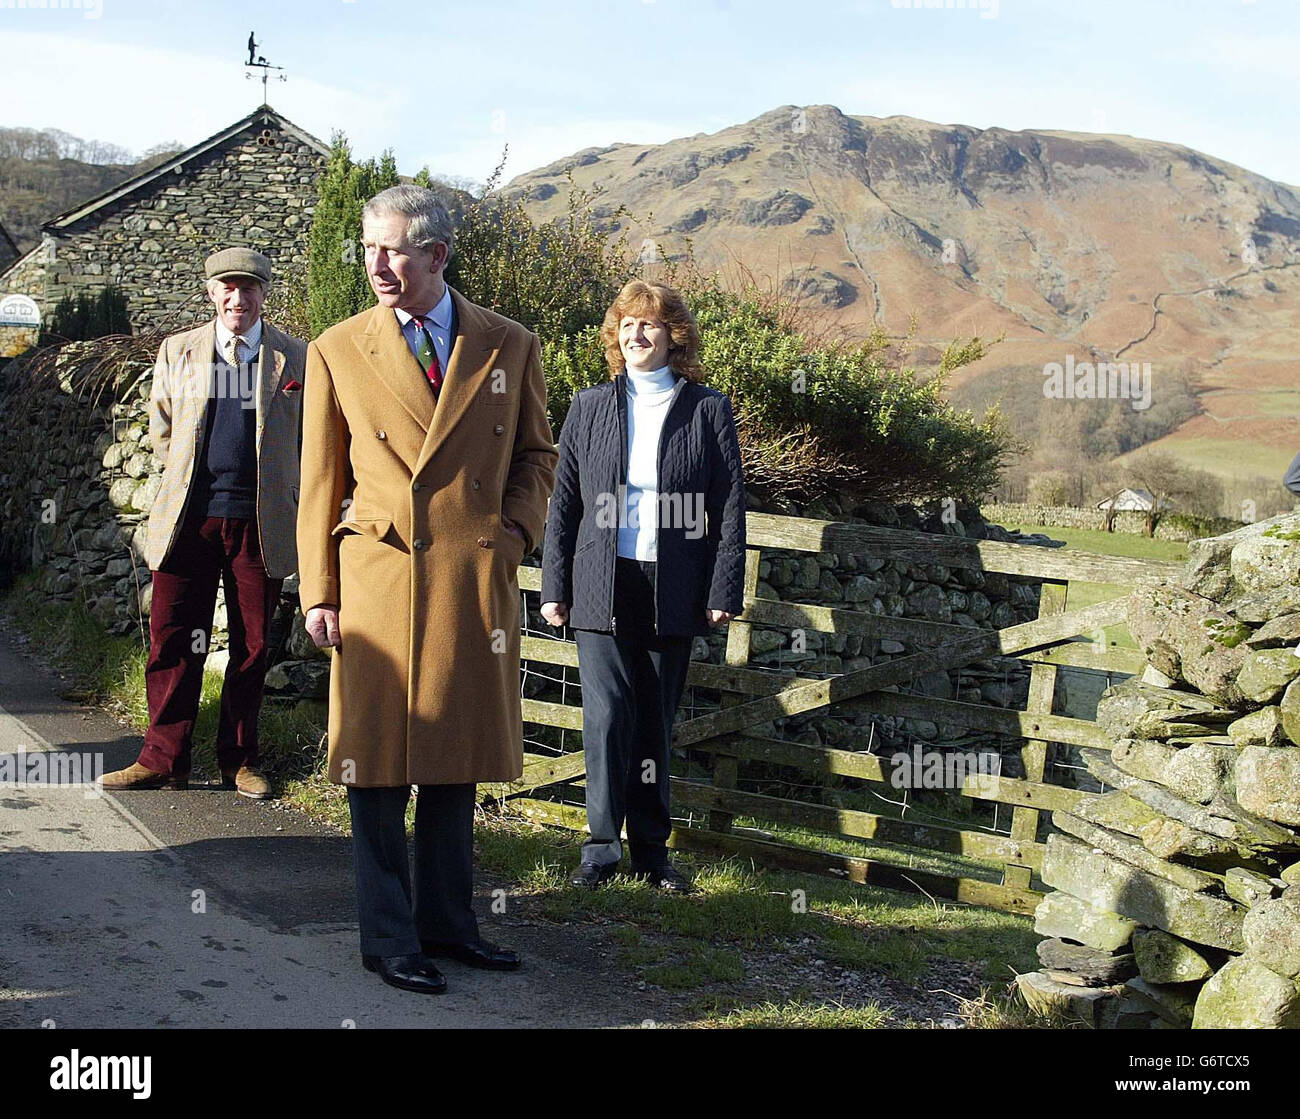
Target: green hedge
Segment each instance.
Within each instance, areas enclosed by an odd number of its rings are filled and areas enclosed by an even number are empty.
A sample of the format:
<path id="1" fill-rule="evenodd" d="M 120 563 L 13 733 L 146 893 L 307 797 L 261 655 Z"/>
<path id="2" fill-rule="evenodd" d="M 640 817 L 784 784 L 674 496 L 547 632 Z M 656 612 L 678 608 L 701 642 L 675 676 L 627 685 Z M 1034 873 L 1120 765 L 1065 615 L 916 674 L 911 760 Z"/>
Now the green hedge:
<path id="1" fill-rule="evenodd" d="M 995 486 L 1004 461 L 1019 448 L 996 412 L 981 421 L 946 404 L 944 392 L 946 373 L 983 355 L 985 348 L 978 340 L 949 350 L 939 375 L 923 382 L 911 368 L 893 366 L 886 358 L 887 342 L 880 335 L 857 347 L 810 345 L 789 321 L 780 304 L 758 293 L 734 294 L 705 279 L 682 286 L 701 330 L 701 358 L 708 384 L 729 396 L 737 416 L 748 485 L 766 497 L 806 502 L 835 493 L 856 500 L 976 500 Z M 548 342 L 544 346 L 551 423 L 558 432 L 575 392 L 609 378 L 596 325 Z"/>
<path id="2" fill-rule="evenodd" d="M 126 294 L 119 288 L 111 284 L 94 291 L 87 291 L 66 295 L 57 303 L 41 336 L 41 345 L 58 344 L 68 341 L 85 341 L 113 335 L 130 335 L 131 329 Z"/>

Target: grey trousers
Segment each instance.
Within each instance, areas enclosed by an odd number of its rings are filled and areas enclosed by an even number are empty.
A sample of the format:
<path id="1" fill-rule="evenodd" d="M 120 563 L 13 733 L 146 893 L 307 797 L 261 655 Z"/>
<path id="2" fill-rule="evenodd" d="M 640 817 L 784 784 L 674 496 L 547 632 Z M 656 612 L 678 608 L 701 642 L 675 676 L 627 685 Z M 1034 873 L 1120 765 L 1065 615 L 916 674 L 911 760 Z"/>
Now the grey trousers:
<path id="1" fill-rule="evenodd" d="M 405 811 L 411 787 L 348 788 L 362 954 L 379 956 L 398 956 L 419 953 L 421 940 L 463 943 L 478 942 L 479 934 L 473 908 L 473 826 L 476 785 L 418 785 L 414 840 L 414 876 L 411 872 L 405 828 Z"/>

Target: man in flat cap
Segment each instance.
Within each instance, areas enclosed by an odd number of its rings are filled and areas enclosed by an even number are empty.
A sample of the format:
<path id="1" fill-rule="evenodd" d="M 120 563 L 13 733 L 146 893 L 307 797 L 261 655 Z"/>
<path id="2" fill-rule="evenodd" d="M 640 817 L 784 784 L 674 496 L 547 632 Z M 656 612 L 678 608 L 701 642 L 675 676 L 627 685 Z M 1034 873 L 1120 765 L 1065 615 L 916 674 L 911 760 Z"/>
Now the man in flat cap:
<path id="1" fill-rule="evenodd" d="M 163 461 L 162 483 L 150 513 L 146 557 L 153 574 L 149 656 L 145 674 L 150 723 L 137 762 L 102 778 L 104 789 L 186 788 L 191 765 L 191 749 L 219 581 L 224 589 L 229 631 L 229 657 L 221 697 L 216 747 L 223 785 L 255 800 L 270 797 L 270 785 L 259 769 L 257 727 L 267 664 L 267 633 L 283 580 L 297 569 L 295 533 L 306 343 L 273 327 L 260 317 L 272 273 L 266 256 L 246 248 L 226 248 L 206 259 L 207 294 L 217 310 L 213 322 L 166 338 L 156 361 L 150 405 L 150 432 L 154 453 Z"/>

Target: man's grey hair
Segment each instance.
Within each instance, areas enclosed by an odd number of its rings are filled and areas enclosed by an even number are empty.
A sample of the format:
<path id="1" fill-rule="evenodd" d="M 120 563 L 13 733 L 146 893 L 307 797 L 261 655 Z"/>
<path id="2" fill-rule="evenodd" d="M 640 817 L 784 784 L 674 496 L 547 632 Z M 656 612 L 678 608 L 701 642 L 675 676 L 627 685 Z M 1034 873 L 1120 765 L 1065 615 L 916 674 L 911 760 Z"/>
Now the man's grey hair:
<path id="1" fill-rule="evenodd" d="M 362 221 L 384 214 L 397 214 L 407 218 L 406 239 L 411 246 L 429 250 L 435 243 L 442 242 L 447 246 L 449 260 L 454 252 L 454 230 L 450 215 L 437 194 L 430 189 L 412 184 L 402 184 L 385 189 L 370 199 L 362 210 Z"/>

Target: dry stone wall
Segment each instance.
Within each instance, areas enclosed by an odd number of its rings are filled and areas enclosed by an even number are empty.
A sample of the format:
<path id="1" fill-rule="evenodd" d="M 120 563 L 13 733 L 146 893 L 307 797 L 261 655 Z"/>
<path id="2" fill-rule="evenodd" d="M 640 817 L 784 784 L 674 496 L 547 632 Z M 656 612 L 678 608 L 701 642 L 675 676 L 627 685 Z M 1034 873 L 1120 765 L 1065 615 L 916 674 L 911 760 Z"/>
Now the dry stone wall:
<path id="1" fill-rule="evenodd" d="M 1097 1026 L 1300 1029 L 1300 514 L 1293 513 L 1193 544 L 1181 582 L 1141 584 L 1130 596 L 1128 628 L 1150 665 L 1146 673 L 1107 690 L 1096 717 L 1113 741 L 1113 750 L 1082 750 L 1087 769 L 1109 791 L 1054 814 L 1041 878 L 1053 890 L 1036 911 L 1043 970 L 1019 977 L 1020 991 L 1033 1007 L 1069 1010 Z"/>
<path id="2" fill-rule="evenodd" d="M 759 597 L 892 617 L 911 618 L 971 628 L 1000 629 L 1037 617 L 1039 582 L 985 571 L 896 560 L 885 551 L 872 554 L 814 553 L 772 549 L 763 551 L 757 590 Z M 757 730 L 809 744 L 889 752 L 919 744 L 972 754 L 992 750 L 1004 756 L 1006 775 L 1019 775 L 1019 741 L 973 731 L 932 718 L 814 713 L 785 719 Z M 755 626 L 751 630 L 750 664 L 784 673 L 815 677 L 849 672 L 922 651 L 927 646 L 892 639 L 805 630 L 797 640 L 789 629 Z M 975 509 L 965 509 L 956 521 L 909 506 L 873 504 L 848 507 L 834 500 L 828 505 L 755 510 L 950 535 L 1048 546 L 1053 543 L 1043 534 L 1024 535 L 984 522 Z M 989 658 L 949 671 L 928 673 L 903 689 L 923 696 L 1022 709 L 1027 698 L 1029 667 L 1012 658 Z M 708 660 L 721 664 L 725 634 L 711 635 Z"/>
<path id="3" fill-rule="evenodd" d="M 986 518 L 1000 524 L 1044 527 L 1079 528 L 1100 531 L 1105 530 L 1105 512 L 1099 509 L 1019 503 L 985 505 L 981 511 Z M 1200 535 L 1189 526 L 1187 520 L 1175 514 L 1163 516 L 1158 520 L 1154 536 L 1158 539 L 1187 542 Z M 1112 526 L 1114 532 L 1146 535 L 1147 514 L 1134 510 L 1116 511 Z M 1236 522 L 1221 520 L 1212 523 L 1208 531 L 1223 531 L 1234 527 Z"/>

